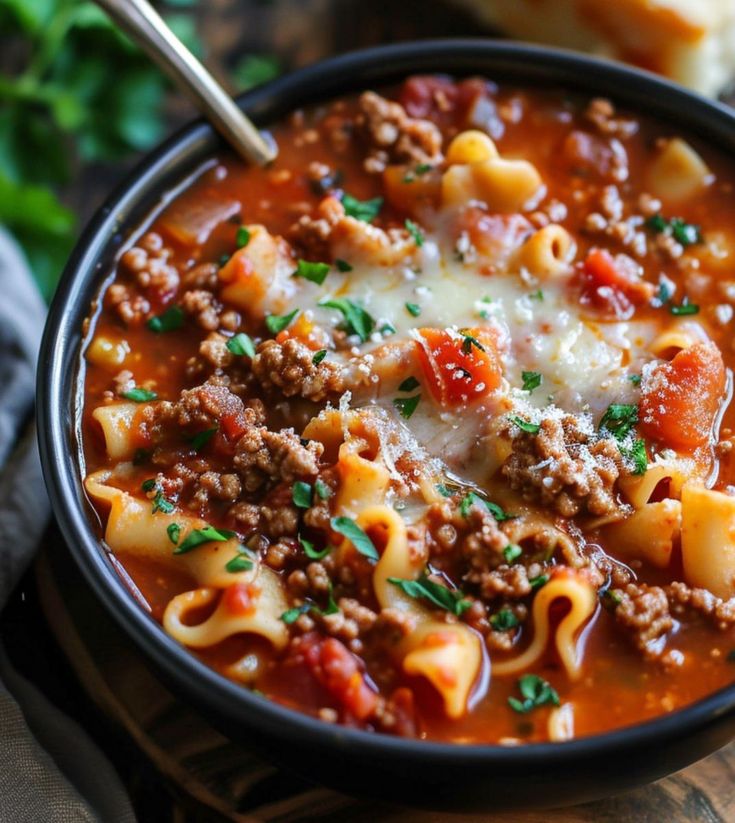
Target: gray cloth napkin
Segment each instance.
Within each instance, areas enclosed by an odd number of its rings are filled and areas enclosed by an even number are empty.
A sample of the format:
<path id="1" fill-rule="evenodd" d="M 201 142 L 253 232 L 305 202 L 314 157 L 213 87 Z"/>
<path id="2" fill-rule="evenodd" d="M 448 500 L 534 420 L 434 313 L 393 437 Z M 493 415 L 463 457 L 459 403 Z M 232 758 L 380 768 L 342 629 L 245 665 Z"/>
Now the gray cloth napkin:
<path id="1" fill-rule="evenodd" d="M 135 823 L 134 813 L 116 772 L 83 730 L 44 697 L 41 692 L 13 669 L 0 643 L 0 821 L 10 823 Z M 36 290 L 23 257 L 6 232 L 0 226 L 0 612 L 36 552 L 50 513 L 41 473 L 32 418 L 35 365 L 46 310 Z"/>

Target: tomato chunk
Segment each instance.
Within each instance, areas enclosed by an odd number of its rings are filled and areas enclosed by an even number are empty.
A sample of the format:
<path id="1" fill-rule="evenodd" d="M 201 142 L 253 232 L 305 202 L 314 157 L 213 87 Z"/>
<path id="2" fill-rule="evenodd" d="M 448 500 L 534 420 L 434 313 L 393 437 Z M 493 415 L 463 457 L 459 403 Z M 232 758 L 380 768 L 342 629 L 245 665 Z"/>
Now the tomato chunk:
<path id="1" fill-rule="evenodd" d="M 710 342 L 702 342 L 681 351 L 670 362 L 659 365 L 648 375 L 644 376 L 640 409 L 641 430 L 649 437 L 656 439 L 675 449 L 691 450 L 707 444 L 711 438 L 713 425 L 725 391 L 726 376 L 722 356 L 716 345 Z"/>
<path id="2" fill-rule="evenodd" d="M 260 589 L 251 583 L 236 583 L 226 588 L 223 594 L 223 604 L 228 611 L 234 615 L 246 615 L 255 613 L 256 602 L 260 594 Z"/>
<path id="3" fill-rule="evenodd" d="M 434 397 L 440 405 L 455 406 L 474 401 L 490 394 L 500 385 L 502 372 L 496 343 L 496 337 L 489 329 L 469 329 L 459 332 L 449 329 L 422 328 L 418 330 L 416 342 L 420 361 L 426 380 Z"/>
<path id="4" fill-rule="evenodd" d="M 607 250 L 594 248 L 588 254 L 583 265 L 583 302 L 594 305 L 598 308 L 608 312 L 620 319 L 625 319 L 632 314 L 634 306 L 649 303 L 655 292 L 655 287 L 640 277 L 638 263 L 625 255 L 618 255 L 614 258 Z"/>

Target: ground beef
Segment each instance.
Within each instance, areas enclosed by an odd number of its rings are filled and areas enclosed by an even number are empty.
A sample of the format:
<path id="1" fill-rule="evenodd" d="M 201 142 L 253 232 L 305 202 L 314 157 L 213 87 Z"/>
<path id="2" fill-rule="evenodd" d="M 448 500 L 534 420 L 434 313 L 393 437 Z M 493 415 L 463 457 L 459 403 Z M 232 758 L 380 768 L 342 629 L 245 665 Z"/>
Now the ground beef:
<path id="1" fill-rule="evenodd" d="M 298 556 L 300 550 L 298 542 L 296 540 L 285 538 L 278 541 L 268 546 L 264 558 L 264 562 L 271 568 L 277 571 L 281 571 Z"/>
<path id="2" fill-rule="evenodd" d="M 219 267 L 213 262 L 198 264 L 182 275 L 182 285 L 187 289 L 204 289 L 213 292 L 217 289 L 219 282 L 218 277 Z"/>
<path id="3" fill-rule="evenodd" d="M 512 451 L 502 467 L 502 473 L 508 480 L 512 489 L 520 492 L 524 499 L 539 502 L 545 507 L 553 509 L 565 517 L 572 517 L 582 512 L 597 516 L 606 516 L 621 513 L 621 507 L 614 488 L 619 475 L 621 459 L 618 447 L 614 440 L 608 438 L 595 441 L 593 435 L 583 431 L 574 415 L 565 415 L 562 419 L 544 418 L 536 435 L 519 430 L 512 440 Z"/>
<path id="4" fill-rule="evenodd" d="M 277 390 L 288 398 L 297 395 L 315 402 L 320 402 L 331 396 L 341 395 L 347 389 L 341 366 L 328 359 L 317 364 L 313 362 L 314 352 L 298 340 L 293 338 L 280 343 L 274 340 L 268 340 L 261 343 L 252 362 L 253 373 L 265 390 L 270 391 Z"/>
<path id="5" fill-rule="evenodd" d="M 414 631 L 416 627 L 416 622 L 413 616 L 399 609 L 387 607 L 382 609 L 374 623 L 371 634 L 374 639 L 378 640 L 387 647 L 392 647 Z"/>
<path id="6" fill-rule="evenodd" d="M 221 310 L 221 306 L 212 292 L 201 289 L 185 291 L 181 299 L 181 307 L 184 311 L 198 326 L 206 331 L 215 331 L 220 327 L 219 317 Z"/>
<path id="7" fill-rule="evenodd" d="M 262 426 L 252 426 L 244 433 L 235 446 L 234 464 L 243 481 L 246 491 L 252 492 L 273 481 L 284 481 L 290 484 L 299 479 L 313 479 L 318 473 L 318 461 L 324 446 L 316 441 L 309 441 L 305 446 L 292 428 L 274 432 Z"/>
<path id="8" fill-rule="evenodd" d="M 402 105 L 384 98 L 373 92 L 364 92 L 359 99 L 359 113 L 356 119 L 357 131 L 368 144 L 370 152 L 365 162 L 365 169 L 372 173 L 381 173 L 389 163 L 438 163 L 441 159 L 442 136 L 437 126 L 429 120 L 418 119 L 409 117 Z"/>
<path id="9" fill-rule="evenodd" d="M 211 332 L 200 344 L 199 349 L 199 354 L 205 361 L 216 369 L 224 369 L 228 367 L 232 364 L 234 357 L 227 347 L 228 338 L 215 332 Z"/>
<path id="10" fill-rule="evenodd" d="M 594 98 L 589 103 L 584 113 L 585 119 L 592 124 L 601 135 L 615 137 L 624 140 L 634 135 L 638 130 L 638 124 L 635 120 L 616 116 L 616 111 L 612 102 L 604 98 Z"/>
<path id="11" fill-rule="evenodd" d="M 682 582 L 676 581 L 665 587 L 665 592 L 669 602 L 672 613 L 678 616 L 682 615 L 688 610 L 695 611 L 715 624 L 719 629 L 724 630 L 735 625 L 735 597 L 725 600 L 716 596 L 707 590 L 700 588 L 692 588 Z"/>
<path id="12" fill-rule="evenodd" d="M 670 613 L 669 604 L 665 590 L 657 586 L 631 583 L 624 588 L 611 590 L 610 598 L 615 605 L 614 615 L 618 625 L 627 633 L 632 644 L 643 656 L 646 660 L 656 660 L 662 657 L 665 647 L 667 636 L 674 626 L 674 621 Z"/>
<path id="13" fill-rule="evenodd" d="M 107 292 L 107 298 L 113 311 L 125 325 L 132 326 L 139 325 L 144 322 L 151 310 L 150 302 L 142 295 L 131 291 L 124 284 L 114 283 L 109 288 Z"/>
<path id="14" fill-rule="evenodd" d="M 113 379 L 113 388 L 114 394 L 120 397 L 135 388 L 136 385 L 133 373 L 129 370 L 121 370 Z"/>
<path id="15" fill-rule="evenodd" d="M 540 564 L 534 564 L 528 569 L 520 563 L 512 565 L 502 565 L 491 571 L 481 572 L 471 572 L 467 579 L 478 584 L 481 595 L 484 599 L 490 601 L 502 598 L 509 600 L 518 600 L 529 595 L 532 590 L 529 580 L 539 575 L 542 571 Z"/>
<path id="16" fill-rule="evenodd" d="M 400 687 L 394 691 L 387 700 L 379 699 L 376 709 L 371 718 L 378 730 L 398 736 L 414 739 L 418 737 L 418 723 L 416 715 L 414 695 L 412 690 L 406 687 Z"/>
<path id="17" fill-rule="evenodd" d="M 234 502 L 239 498 L 242 489 L 240 480 L 236 474 L 207 471 L 198 477 L 196 490 L 193 496 L 193 500 L 202 507 L 206 506 L 212 499 L 221 501 Z"/>
<path id="18" fill-rule="evenodd" d="M 164 300 L 175 293 L 179 284 L 179 274 L 176 268 L 170 261 L 173 253 L 171 249 L 165 246 L 160 235 L 153 232 L 149 232 L 141 238 L 138 244 L 124 252 L 120 260 L 121 270 L 131 275 L 138 286 L 147 292 L 155 294 L 159 300 Z"/>

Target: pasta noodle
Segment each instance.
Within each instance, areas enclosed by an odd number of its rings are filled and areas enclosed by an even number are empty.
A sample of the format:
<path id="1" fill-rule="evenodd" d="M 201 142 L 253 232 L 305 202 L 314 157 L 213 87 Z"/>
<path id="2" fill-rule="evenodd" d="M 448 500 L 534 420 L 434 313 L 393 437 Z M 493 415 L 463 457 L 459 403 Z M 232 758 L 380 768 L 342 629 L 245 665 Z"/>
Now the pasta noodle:
<path id="1" fill-rule="evenodd" d="M 133 427 L 135 418 L 139 408 L 137 404 L 132 402 L 121 402 L 98 407 L 93 411 L 92 416 L 101 426 L 108 456 L 114 460 L 125 460 L 133 455 L 136 445 L 133 435 Z"/>
<path id="2" fill-rule="evenodd" d="M 684 577 L 689 584 L 707 589 L 716 595 L 726 599 L 735 595 L 735 498 L 722 493 L 691 484 L 683 486 L 681 499 L 682 511 L 681 542 Z"/>
<path id="3" fill-rule="evenodd" d="M 542 281 L 568 273 L 576 252 L 576 245 L 570 235 L 561 225 L 551 224 L 536 231 L 524 244 L 521 248 L 518 255 L 518 264 Z"/>
<path id="4" fill-rule="evenodd" d="M 605 527 L 605 534 L 608 539 L 613 540 L 623 558 L 644 559 L 653 566 L 662 569 L 668 567 L 673 549 L 674 541 L 678 538 L 681 526 L 681 503 L 677 500 L 667 499 L 662 501 L 646 504 L 639 508 L 628 518 Z"/>

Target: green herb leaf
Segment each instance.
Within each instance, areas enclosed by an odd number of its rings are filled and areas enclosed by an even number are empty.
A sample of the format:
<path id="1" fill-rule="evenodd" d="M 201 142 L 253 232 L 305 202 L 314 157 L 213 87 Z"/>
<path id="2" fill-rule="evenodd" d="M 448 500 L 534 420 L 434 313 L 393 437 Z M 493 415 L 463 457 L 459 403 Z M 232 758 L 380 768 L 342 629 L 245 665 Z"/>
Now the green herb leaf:
<path id="1" fill-rule="evenodd" d="M 332 494 L 330 487 L 320 479 L 316 479 L 314 486 L 314 489 L 318 497 L 323 500 L 326 500 L 330 498 Z"/>
<path id="2" fill-rule="evenodd" d="M 251 358 L 255 357 L 256 352 L 254 343 L 248 334 L 242 332 L 227 340 L 226 347 L 230 352 L 236 356 L 246 356 Z"/>
<path id="3" fill-rule="evenodd" d="M 123 392 L 122 397 L 137 403 L 152 401 L 157 399 L 158 397 L 157 393 L 140 387 L 136 387 L 124 393 Z"/>
<path id="4" fill-rule="evenodd" d="M 313 604 L 309 603 L 305 603 L 300 606 L 289 609 L 281 615 L 281 620 L 288 625 L 293 624 L 298 618 L 298 617 L 307 612 L 311 609 Z"/>
<path id="5" fill-rule="evenodd" d="M 425 239 L 424 235 L 419 226 L 409 219 L 406 219 L 404 224 L 406 229 L 413 239 L 417 247 L 422 247 Z"/>
<path id="6" fill-rule="evenodd" d="M 656 294 L 658 302 L 662 305 L 668 302 L 671 298 L 673 296 L 674 290 L 673 286 L 665 280 L 662 280 L 659 284 L 657 295 Z"/>
<path id="7" fill-rule="evenodd" d="M 486 350 L 484 346 L 474 337 L 463 330 L 459 330 L 463 337 L 462 348 L 463 353 L 470 354 L 473 347 L 477 349 L 481 352 L 485 352 Z"/>
<path id="8" fill-rule="evenodd" d="M 327 354 L 327 349 L 321 349 L 314 354 L 312 358 L 312 364 L 317 365 L 322 362 L 325 358 Z"/>
<path id="9" fill-rule="evenodd" d="M 389 322 L 384 322 L 381 326 L 379 330 L 380 333 L 385 336 L 392 335 L 396 333 L 396 329 L 393 324 Z"/>
<path id="10" fill-rule="evenodd" d="M 182 327 L 184 323 L 184 313 L 182 308 L 177 305 L 173 305 L 161 314 L 150 318 L 147 322 L 147 327 L 152 331 L 156 333 L 164 333 L 176 330 Z"/>
<path id="11" fill-rule="evenodd" d="M 449 498 L 453 496 L 453 492 L 443 483 L 439 483 L 434 486 L 440 495 L 446 498 Z"/>
<path id="12" fill-rule="evenodd" d="M 330 270 L 330 265 L 322 262 L 311 262 L 300 259 L 297 262 L 297 268 L 292 276 L 303 278 L 319 285 L 323 284 Z"/>
<path id="13" fill-rule="evenodd" d="M 540 289 L 537 290 L 529 295 L 530 298 L 539 301 L 543 301 L 544 297 L 543 291 Z"/>
<path id="14" fill-rule="evenodd" d="M 293 501 L 296 506 L 300 508 L 307 509 L 312 506 L 313 496 L 313 490 L 311 485 L 303 481 L 296 481 L 293 486 L 292 495 Z"/>
<path id="15" fill-rule="evenodd" d="M 638 386 L 641 382 L 642 378 L 640 374 L 630 374 L 632 375 L 628 375 L 628 379 L 632 384 Z"/>
<path id="16" fill-rule="evenodd" d="M 535 674 L 525 674 L 517 681 L 523 701 L 513 697 L 507 698 L 511 708 L 520 713 L 527 713 L 533 709 L 547 705 L 560 706 L 559 696 L 555 689 L 545 680 Z"/>
<path id="17" fill-rule="evenodd" d="M 519 621 L 515 614 L 508 608 L 504 608 L 490 617 L 490 623 L 493 629 L 497 631 L 507 631 L 519 625 Z"/>
<path id="18" fill-rule="evenodd" d="M 627 435 L 638 423 L 638 406 L 631 404 L 611 404 L 607 409 L 600 422 L 599 428 L 600 432 L 608 432 L 619 441 L 624 440 Z"/>
<path id="19" fill-rule="evenodd" d="M 404 304 L 406 309 L 414 318 L 420 316 L 421 312 L 421 307 L 415 303 L 407 302 Z"/>
<path id="20" fill-rule="evenodd" d="M 331 518 L 330 524 L 332 529 L 347 538 L 358 552 L 372 561 L 377 562 L 379 558 L 378 552 L 369 536 L 361 529 L 355 521 L 345 515 Z"/>
<path id="21" fill-rule="evenodd" d="M 406 173 L 402 179 L 402 182 L 406 183 L 410 183 L 414 182 L 417 176 L 421 176 L 432 170 L 433 166 L 426 163 L 416 165 L 411 171 Z"/>
<path id="22" fill-rule="evenodd" d="M 546 584 L 550 580 L 549 575 L 543 574 L 529 580 L 530 587 L 534 591 L 540 588 Z"/>
<path id="23" fill-rule="evenodd" d="M 141 484 L 141 488 L 144 492 L 148 493 L 154 490 L 157 486 L 157 481 L 152 478 L 148 478 Z"/>
<path id="24" fill-rule="evenodd" d="M 339 272 L 345 273 L 353 271 L 353 267 L 346 261 L 342 259 L 335 259 L 335 265 Z"/>
<path id="25" fill-rule="evenodd" d="M 410 376 L 403 381 L 398 387 L 399 391 L 406 392 L 412 391 L 417 388 L 420 384 L 418 380 L 414 376 Z"/>
<path id="26" fill-rule="evenodd" d="M 375 321 L 367 311 L 357 304 L 346 298 L 335 298 L 321 302 L 319 305 L 324 307 L 333 308 L 341 312 L 344 317 L 348 333 L 353 334 L 357 334 L 362 342 L 366 342 L 375 326 Z"/>
<path id="27" fill-rule="evenodd" d="M 393 398 L 393 405 L 404 419 L 410 419 L 417 407 L 422 395 L 418 394 L 411 397 L 405 398 Z"/>
<path id="28" fill-rule="evenodd" d="M 240 553 L 234 557 L 225 564 L 225 570 L 229 573 L 236 573 L 244 571 L 248 571 L 252 569 L 254 565 L 253 561 L 244 554 Z"/>
<path id="29" fill-rule="evenodd" d="M 300 536 L 299 537 L 299 541 L 307 557 L 313 560 L 320 560 L 330 553 L 333 547 L 328 545 L 320 551 L 315 549 L 313 543 Z"/>
<path id="30" fill-rule="evenodd" d="M 160 511 L 165 514 L 169 514 L 173 512 L 175 508 L 175 505 L 165 497 L 162 491 L 158 491 L 154 497 L 152 503 L 152 513 L 154 514 Z"/>
<path id="31" fill-rule="evenodd" d="M 213 427 L 198 433 L 191 438 L 190 441 L 192 448 L 196 451 L 201 450 L 211 439 L 218 431 L 218 426 Z"/>
<path id="32" fill-rule="evenodd" d="M 177 523 L 170 523 L 167 528 L 167 534 L 170 540 L 174 545 L 178 544 L 179 539 L 181 530 L 181 526 Z"/>
<path id="33" fill-rule="evenodd" d="M 345 210 L 345 214 L 358 220 L 369 223 L 376 218 L 382 207 L 384 201 L 382 197 L 378 197 L 365 201 L 361 201 L 346 193 L 342 197 L 342 204 Z"/>
<path id="34" fill-rule="evenodd" d="M 465 599 L 463 593 L 458 590 L 452 590 L 431 580 L 424 572 L 417 580 L 408 580 L 389 576 L 388 581 L 409 596 L 415 599 L 423 599 L 457 616 L 461 616 L 471 605 L 471 601 Z"/>
<path id="35" fill-rule="evenodd" d="M 682 218 L 676 217 L 667 220 L 662 215 L 658 214 L 649 218 L 646 222 L 647 227 L 656 233 L 664 233 L 673 237 L 678 243 L 685 247 L 703 242 L 701 229 L 698 225 L 686 223 Z"/>
<path id="36" fill-rule="evenodd" d="M 517 559 L 522 555 L 522 551 L 521 547 L 513 543 L 509 543 L 503 550 L 503 554 L 507 564 L 510 565 Z"/>
<path id="37" fill-rule="evenodd" d="M 518 416 L 511 416 L 510 420 L 523 431 L 529 434 L 538 434 L 541 428 L 540 424 L 536 424 L 525 420 Z"/>
<path id="38" fill-rule="evenodd" d="M 469 492 L 462 500 L 460 504 L 460 513 L 463 517 L 467 517 L 470 509 L 472 505 L 477 504 L 484 505 L 493 516 L 497 522 L 502 522 L 508 520 L 515 519 L 515 515 L 506 513 L 500 506 L 481 497 L 474 492 Z"/>
<path id="39" fill-rule="evenodd" d="M 540 373 L 532 371 L 523 371 L 522 374 L 523 385 L 522 387 L 524 391 L 532 392 L 542 384 L 542 376 Z"/>
<path id="40" fill-rule="evenodd" d="M 698 314 L 700 309 L 697 304 L 689 303 L 687 299 L 685 298 L 680 305 L 674 305 L 670 306 L 670 314 L 677 316 L 685 316 Z"/>
<path id="41" fill-rule="evenodd" d="M 636 439 L 632 447 L 628 448 L 627 447 L 619 446 L 620 451 L 624 458 L 632 462 L 634 467 L 632 473 L 635 475 L 642 475 L 646 473 L 648 462 L 645 441 L 641 439 Z"/>
<path id="42" fill-rule="evenodd" d="M 235 536 L 235 532 L 216 528 L 210 525 L 207 525 L 200 529 L 195 529 L 191 531 L 180 545 L 174 550 L 174 554 L 182 554 L 187 553 L 206 543 L 213 542 L 225 542 Z"/>
<path id="43" fill-rule="evenodd" d="M 251 238 L 251 234 L 249 230 L 246 226 L 241 226 L 237 229 L 236 236 L 236 244 L 238 248 L 242 248 L 246 247 L 249 243 Z"/>
<path id="44" fill-rule="evenodd" d="M 277 334 L 289 326 L 299 312 L 298 308 L 285 315 L 280 316 L 274 315 L 268 315 L 265 319 L 265 325 L 270 332 L 275 335 Z"/>

